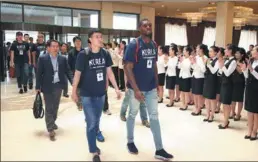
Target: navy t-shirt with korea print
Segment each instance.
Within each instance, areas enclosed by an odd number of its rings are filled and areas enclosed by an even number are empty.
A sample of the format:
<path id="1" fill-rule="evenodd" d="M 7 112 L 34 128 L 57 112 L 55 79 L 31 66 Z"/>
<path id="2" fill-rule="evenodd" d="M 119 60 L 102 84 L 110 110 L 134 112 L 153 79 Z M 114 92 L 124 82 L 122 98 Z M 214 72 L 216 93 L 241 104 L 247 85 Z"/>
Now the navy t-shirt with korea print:
<path id="1" fill-rule="evenodd" d="M 87 56 L 84 49 L 78 54 L 76 62 L 75 69 L 81 72 L 80 87 L 80 95 L 86 97 L 99 97 L 104 95 L 105 94 L 106 86 L 106 68 L 112 66 L 112 60 L 110 55 L 109 52 L 101 48 L 101 49 L 98 53 L 94 53 L 90 52 Z"/>
<path id="2" fill-rule="evenodd" d="M 136 83 L 140 91 L 149 91 L 157 87 L 156 79 L 155 74 L 155 66 L 157 59 L 157 49 L 154 43 L 154 42 L 145 43 L 140 36 L 138 39 L 138 51 L 137 55 L 138 61 L 136 61 L 136 50 L 137 46 L 136 44 L 136 40 L 131 41 L 128 45 L 123 59 L 124 61 L 133 62 L 134 64 L 133 72 L 135 77 Z M 131 84 L 127 83 L 128 88 L 132 89 Z"/>

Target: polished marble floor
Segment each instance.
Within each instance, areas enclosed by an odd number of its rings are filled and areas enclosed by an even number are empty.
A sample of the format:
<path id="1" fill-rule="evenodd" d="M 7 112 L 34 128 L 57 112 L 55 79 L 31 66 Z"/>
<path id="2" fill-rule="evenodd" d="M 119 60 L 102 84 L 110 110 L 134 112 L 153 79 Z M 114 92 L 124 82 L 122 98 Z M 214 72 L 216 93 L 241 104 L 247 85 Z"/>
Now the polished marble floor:
<path id="1" fill-rule="evenodd" d="M 88 152 L 88 148 L 85 133 L 85 125 L 83 113 L 78 111 L 75 105 L 70 98 L 62 98 L 57 123 L 60 128 L 57 132 L 57 141 L 51 142 L 48 138 L 44 123 L 44 119 L 34 119 L 32 112 L 32 105 L 35 95 L 35 91 L 29 91 L 28 93 L 19 95 L 15 79 L 9 79 L 1 84 L 1 161 L 29 161 L 48 161 L 52 160 L 61 161 L 91 161 L 91 156 Z M 175 156 L 174 161 L 218 161 L 229 160 L 233 161 L 237 160 L 242 161 L 258 161 L 258 141 L 252 142 L 243 138 L 247 129 L 246 124 L 246 112 L 243 110 L 243 118 L 238 122 L 231 121 L 230 129 L 224 130 L 220 130 L 216 127 L 222 118 L 222 114 L 215 116 L 215 122 L 209 124 L 202 121 L 204 116 L 193 117 L 190 114 L 192 107 L 186 112 L 178 111 L 179 104 L 172 108 L 165 107 L 166 102 L 159 105 L 159 116 L 162 133 L 164 148 Z M 154 161 L 154 154 L 155 150 L 151 132 L 149 129 L 142 126 L 139 116 L 137 117 L 135 131 L 135 142 L 139 150 L 139 155 L 132 155 L 127 152 L 126 145 L 126 124 L 120 120 L 119 115 L 121 101 L 116 100 L 113 89 L 109 89 L 109 102 L 112 115 L 110 116 L 103 114 L 101 122 L 101 129 L 107 140 L 103 143 L 97 143 L 102 151 L 101 159 L 104 161 Z M 71 95 L 71 87 L 69 87 L 69 92 Z"/>

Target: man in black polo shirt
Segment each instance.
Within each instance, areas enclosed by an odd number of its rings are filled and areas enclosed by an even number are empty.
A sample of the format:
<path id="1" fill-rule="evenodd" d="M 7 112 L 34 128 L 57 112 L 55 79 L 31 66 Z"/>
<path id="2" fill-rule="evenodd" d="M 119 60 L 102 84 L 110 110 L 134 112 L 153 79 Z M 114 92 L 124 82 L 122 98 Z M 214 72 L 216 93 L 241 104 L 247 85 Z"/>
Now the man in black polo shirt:
<path id="1" fill-rule="evenodd" d="M 23 41 L 23 33 L 21 32 L 17 32 L 16 35 L 16 40 L 18 41 L 13 42 L 13 43 L 10 49 L 11 53 L 11 66 L 14 67 L 15 67 L 15 71 L 17 79 L 18 87 L 20 89 L 19 93 L 22 94 L 24 91 L 26 94 L 27 90 L 27 84 L 28 80 L 29 66 L 31 63 L 31 59 L 30 55 L 29 44 L 28 43 Z"/>

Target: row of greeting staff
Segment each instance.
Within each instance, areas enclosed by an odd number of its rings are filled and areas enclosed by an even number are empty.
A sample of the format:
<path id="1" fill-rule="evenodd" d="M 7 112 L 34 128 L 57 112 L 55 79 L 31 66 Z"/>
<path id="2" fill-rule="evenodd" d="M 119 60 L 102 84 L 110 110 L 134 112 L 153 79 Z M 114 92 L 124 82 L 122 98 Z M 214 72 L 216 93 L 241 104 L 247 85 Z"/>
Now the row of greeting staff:
<path id="1" fill-rule="evenodd" d="M 258 100 L 254 98 L 258 93 L 258 47 L 256 46 L 253 50 L 250 59 L 248 59 L 245 51 L 243 48 L 239 48 L 231 44 L 227 45 L 225 49 L 213 46 L 208 49 L 206 45 L 201 44 L 196 47 L 196 56 L 192 47 L 186 45 L 182 50 L 176 44 L 172 44 L 169 48 L 159 46 L 158 53 L 159 53 L 158 60 L 159 85 L 160 91 L 159 97 L 160 97 L 159 103 L 163 102 L 163 87 L 166 80 L 166 87 L 169 91 L 169 96 L 170 102 L 166 107 L 173 107 L 174 103 L 179 101 L 179 93 L 176 88 L 178 83 L 181 96 L 182 105 L 180 110 L 187 110 L 192 94 L 194 101 L 195 108 L 191 115 L 196 116 L 201 115 L 204 102 L 208 114 L 204 120 L 206 122 L 213 122 L 215 113 L 219 113 L 220 103 L 223 105 L 224 122 L 219 125 L 219 129 L 226 129 L 229 125 L 229 119 L 234 119 L 234 121 L 239 121 L 241 117 L 241 112 L 243 107 L 244 97 L 245 99 L 245 108 L 248 112 L 248 133 L 245 138 L 253 140 L 255 139 L 258 126 Z M 235 108 L 238 105 L 237 113 Z"/>

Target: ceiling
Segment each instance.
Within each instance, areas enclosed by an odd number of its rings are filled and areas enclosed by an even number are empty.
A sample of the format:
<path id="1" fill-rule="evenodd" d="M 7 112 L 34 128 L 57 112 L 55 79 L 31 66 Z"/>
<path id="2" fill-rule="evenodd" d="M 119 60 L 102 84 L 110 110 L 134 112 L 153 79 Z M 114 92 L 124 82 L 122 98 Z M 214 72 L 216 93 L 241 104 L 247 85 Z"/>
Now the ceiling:
<path id="1" fill-rule="evenodd" d="M 191 0 L 193 1 L 187 0 L 189 1 L 176 1 L 172 2 L 167 1 L 161 2 L 163 1 L 155 2 L 132 2 L 135 3 L 141 4 L 147 6 L 154 7 L 156 12 L 155 11 L 156 16 L 169 17 L 184 18 L 186 18 L 181 15 L 180 14 L 184 12 L 199 12 L 199 9 L 205 7 L 212 6 L 216 6 L 216 2 L 214 1 L 204 1 L 200 0 L 196 1 Z M 238 6 L 249 7 L 253 9 L 255 14 L 258 14 L 258 1 L 238 1 L 233 3 L 235 3 L 235 6 Z M 209 14 L 207 17 L 203 18 L 205 20 L 212 21 L 216 21 L 216 15 L 214 14 Z M 258 25 L 258 19 L 248 20 L 248 24 L 253 25 Z"/>

